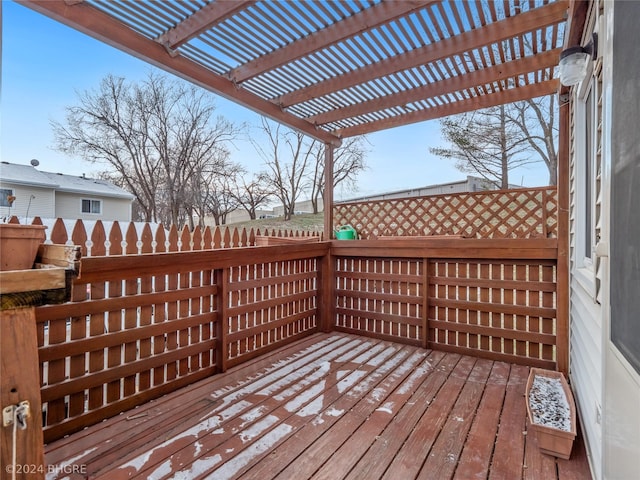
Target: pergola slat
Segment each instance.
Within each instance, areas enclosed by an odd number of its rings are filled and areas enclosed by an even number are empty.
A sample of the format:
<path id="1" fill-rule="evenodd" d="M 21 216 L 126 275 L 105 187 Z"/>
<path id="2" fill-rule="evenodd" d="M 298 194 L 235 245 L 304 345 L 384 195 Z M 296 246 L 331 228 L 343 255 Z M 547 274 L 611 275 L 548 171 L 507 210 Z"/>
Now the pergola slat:
<path id="1" fill-rule="evenodd" d="M 412 11 L 434 2 L 435 0 L 422 1 L 383 2 L 350 17 L 341 22 L 335 23 L 306 37 L 245 64 L 233 70 L 229 75 L 237 82 L 241 82 L 260 74 L 293 61 L 351 37 L 362 31 L 395 19 Z"/>
<path id="2" fill-rule="evenodd" d="M 496 93 L 481 95 L 468 99 L 441 105 L 427 110 L 416 111 L 405 114 L 402 118 L 387 118 L 355 127 L 347 128 L 338 132 L 341 136 L 348 137 L 386 129 L 409 123 L 414 123 L 448 116 L 519 101 L 555 93 L 558 89 L 560 82 L 556 79 L 517 88 L 513 88 Z"/>
<path id="3" fill-rule="evenodd" d="M 134 2 L 105 0 L 17 0 L 18 2 L 321 141 L 336 144 L 341 136 L 374 132 L 387 125 L 398 126 L 432 118 L 438 112 L 445 114 L 486 104 L 493 105 L 504 92 L 506 100 L 549 91 L 534 84 L 553 76 L 562 44 L 569 1 L 565 0 L 491 0 L 487 1 L 427 0 L 380 1 L 376 0 L 311 0 L 303 2 L 281 2 L 274 0 L 217 0 L 211 3 L 198 0 L 138 0 Z M 475 100 L 489 94 L 491 99 Z"/>
<path id="4" fill-rule="evenodd" d="M 277 100 L 279 104 L 286 106 L 305 101 L 305 99 L 325 95 L 333 91 L 350 87 L 383 76 L 418 66 L 425 63 L 443 59 L 456 54 L 461 54 L 470 50 L 501 41 L 515 35 L 519 35 L 556 23 L 559 15 L 566 13 L 566 6 L 562 3 L 556 2 L 529 12 L 487 25 L 482 28 L 468 31 L 458 36 L 448 38 L 401 55 L 382 60 L 378 63 L 361 68 L 346 75 L 331 78 L 321 83 L 316 83 L 307 87 L 283 96 Z"/>
<path id="5" fill-rule="evenodd" d="M 307 120 L 320 124 L 336 121 L 342 118 L 354 117 L 385 108 L 391 108 L 395 106 L 401 106 L 424 98 L 443 95 L 489 83 L 496 80 L 502 80 L 513 76 L 554 66 L 557 62 L 561 49 L 554 49 L 539 55 L 526 58 L 457 76 L 446 80 L 428 84 L 379 99 L 372 101 L 359 103 L 354 105 L 311 117 Z"/>
<path id="6" fill-rule="evenodd" d="M 157 41 L 171 51 L 208 29 L 215 23 L 223 21 L 239 11 L 243 10 L 249 6 L 255 3 L 256 0 L 237 0 L 232 2 L 228 1 L 219 1 L 213 2 L 205 6 L 165 33 L 158 37 Z"/>

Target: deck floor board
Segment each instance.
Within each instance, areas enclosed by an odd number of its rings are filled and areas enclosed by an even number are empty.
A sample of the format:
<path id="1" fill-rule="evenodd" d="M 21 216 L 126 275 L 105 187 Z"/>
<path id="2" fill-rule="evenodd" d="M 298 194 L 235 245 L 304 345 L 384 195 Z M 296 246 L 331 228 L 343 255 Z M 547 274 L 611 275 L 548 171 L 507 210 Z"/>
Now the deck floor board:
<path id="1" fill-rule="evenodd" d="M 52 465 L 72 464 L 85 466 L 86 475 L 65 475 L 71 479 L 232 479 L 310 479 L 321 480 L 394 479 L 557 478 L 563 480 L 590 478 L 583 442 L 578 438 L 570 461 L 560 460 L 539 453 L 534 437 L 526 436 L 526 414 L 523 397 L 529 368 L 341 333 L 316 334 L 132 410 L 46 446 L 46 461 Z"/>

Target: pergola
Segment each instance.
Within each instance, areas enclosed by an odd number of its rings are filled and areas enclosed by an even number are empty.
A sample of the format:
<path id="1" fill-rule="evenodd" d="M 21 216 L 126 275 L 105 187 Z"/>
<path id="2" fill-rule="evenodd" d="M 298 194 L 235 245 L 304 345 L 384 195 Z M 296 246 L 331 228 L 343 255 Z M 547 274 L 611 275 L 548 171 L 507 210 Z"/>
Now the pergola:
<path id="1" fill-rule="evenodd" d="M 485 417 L 473 425 L 489 436 L 458 435 L 463 443 L 472 438 L 471 457 L 495 461 L 495 477 L 517 478 L 501 472 L 501 466 L 521 473 L 524 478 L 543 471 L 542 461 L 535 460 L 524 436 L 524 373 L 532 365 L 569 372 L 569 103 L 560 101 L 557 193 L 551 201 L 543 195 L 540 205 L 554 204 L 555 233 L 537 238 L 451 238 L 338 241 L 243 249 L 196 248 L 178 251 L 175 225 L 169 235 L 169 251 L 161 228 L 160 250 L 138 252 L 135 228 L 128 229 L 126 243 L 137 250 L 123 253 L 121 231 L 109 236 L 110 250 L 84 259 L 71 302 L 8 313 L 4 327 L 29 339 L 29 371 L 21 362 L 8 362 L 14 379 L 28 386 L 35 411 L 46 401 L 45 439 L 51 442 L 47 456 L 55 464 L 84 461 L 110 479 L 112 462 L 129 476 L 133 465 L 124 458 L 134 452 L 146 461 L 157 451 L 148 468 L 172 466 L 173 453 L 179 453 L 169 473 L 199 465 L 202 436 L 180 444 L 189 435 L 172 433 L 175 413 L 198 423 L 206 419 L 183 409 L 184 397 L 168 397 L 166 415 L 148 415 L 169 433 L 158 433 L 146 424 L 148 412 L 127 416 L 118 414 L 207 379 L 225 386 L 228 379 L 215 376 L 311 334 L 352 334 L 401 343 L 456 356 L 468 356 L 467 374 L 450 376 L 461 389 L 476 358 L 513 363 L 516 381 L 493 382 L 491 393 L 500 384 L 512 392 L 491 394 L 483 411 L 492 415 L 490 429 Z M 26 6 L 325 143 L 325 178 L 333 176 L 333 149 L 348 137 L 550 94 L 567 93 L 555 77 L 561 49 L 579 43 L 588 3 L 581 0 L 258 0 L 16 0 Z M 22 463 L 44 462 L 42 427 L 29 430 L 31 448 L 22 450 Z M 324 197 L 326 234 L 333 230 L 333 183 L 328 181 Z M 541 478 L 573 478 L 552 461 Z M 353 446 L 369 448 L 381 438 L 376 433 L 363 442 L 354 434 Z M 429 457 L 448 461 L 452 436 L 445 436 L 446 449 Z M 477 383 L 470 375 L 468 398 L 478 400 Z M 408 462 L 426 454 L 419 448 L 406 451 Z M 211 450 L 230 456 L 236 450 L 212 444 Z M 514 440 L 520 457 L 502 454 Z M 285 410 L 283 423 L 295 411 L 274 402 L 273 409 Z M 463 416 L 456 414 L 450 423 L 458 433 Z M 363 363 L 356 359 L 337 363 L 335 368 Z M 344 441 L 331 441 L 328 456 Z M 212 409 L 211 395 L 206 394 L 204 409 Z M 437 408 L 419 417 L 441 416 Z M 478 470 L 465 458 L 462 469 Z M 397 404 L 416 405 L 402 396 Z M 230 441 L 243 441 L 229 429 Z M 295 447 L 307 445 L 291 435 Z M 264 465 L 279 458 L 269 453 Z M 67 238 L 53 242 L 64 249 Z M 573 463 L 588 467 L 586 457 Z M 234 396 L 229 403 L 245 408 Z M 96 244 L 108 237 L 99 231 Z M 352 412 L 350 403 L 338 411 Z M 445 394 L 448 402 L 458 395 Z"/>
<path id="2" fill-rule="evenodd" d="M 555 93 L 559 88 L 556 71 L 568 18 L 580 17 L 584 2 L 537 0 L 409 0 L 297 1 L 215 0 L 119 1 L 109 0 L 18 0 L 20 3 L 253 110 L 330 145 L 338 145 L 343 138 Z M 325 196 L 325 232 L 332 229 L 331 207 L 333 200 L 330 181 Z M 326 148 L 326 169 L 332 170 L 332 148 Z"/>

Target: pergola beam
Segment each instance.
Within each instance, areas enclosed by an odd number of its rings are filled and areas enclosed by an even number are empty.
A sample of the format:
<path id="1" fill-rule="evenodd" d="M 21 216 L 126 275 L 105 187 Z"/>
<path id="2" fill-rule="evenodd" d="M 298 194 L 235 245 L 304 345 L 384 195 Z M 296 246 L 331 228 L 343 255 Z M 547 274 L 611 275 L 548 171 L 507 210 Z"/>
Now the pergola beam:
<path id="1" fill-rule="evenodd" d="M 534 72 L 556 66 L 562 49 L 559 48 L 528 57 L 461 75 L 386 96 L 381 99 L 354 104 L 347 107 L 334 109 L 323 114 L 308 117 L 307 120 L 316 124 L 323 124 L 359 116 L 389 108 L 401 106 L 426 99 L 451 94 L 475 87 L 486 85 L 520 75 Z"/>
<path id="2" fill-rule="evenodd" d="M 177 48 L 206 30 L 254 4 L 257 0 L 218 0 L 203 7 L 169 30 L 157 38 L 156 41 L 164 46 L 168 51 L 172 52 Z"/>
<path id="3" fill-rule="evenodd" d="M 383 2 L 360 12 L 339 22 L 334 23 L 323 29 L 289 44 L 270 53 L 259 57 L 231 71 L 228 76 L 239 83 L 328 47 L 365 31 L 396 19 L 413 11 L 433 3 L 438 0 L 406 0 L 398 2 Z"/>
<path id="4" fill-rule="evenodd" d="M 310 98 L 320 97 L 338 91 L 347 89 L 363 83 L 438 60 L 442 60 L 493 44 L 513 37 L 558 23 L 564 19 L 567 9 L 566 1 L 561 0 L 521 14 L 432 43 L 400 55 L 390 57 L 379 62 L 368 65 L 347 74 L 336 76 L 322 82 L 316 83 L 281 96 L 277 99 L 277 103 L 284 107 L 304 102 Z"/>
<path id="5" fill-rule="evenodd" d="M 506 104 L 552 94 L 557 91 L 559 82 L 556 78 L 542 82 L 500 91 L 446 104 L 423 110 L 412 112 L 405 115 L 369 122 L 365 124 L 339 130 L 334 132 L 344 138 L 369 133 L 412 123 L 435 119 L 485 108 Z"/>
<path id="6" fill-rule="evenodd" d="M 231 81 L 182 56 L 173 56 L 159 43 L 140 34 L 108 15 L 85 3 L 69 6 L 62 0 L 18 0 L 19 3 L 117 48 L 178 76 L 201 86 L 220 95 L 325 143 L 340 144 L 340 139 L 308 122 L 284 111 L 278 106 L 248 91 L 238 87 Z"/>

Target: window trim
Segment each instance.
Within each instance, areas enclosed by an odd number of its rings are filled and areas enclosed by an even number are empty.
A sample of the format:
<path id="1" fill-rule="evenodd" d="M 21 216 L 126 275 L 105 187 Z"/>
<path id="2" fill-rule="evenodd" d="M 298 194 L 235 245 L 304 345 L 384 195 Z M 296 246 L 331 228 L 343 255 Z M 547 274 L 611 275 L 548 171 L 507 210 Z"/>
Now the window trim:
<path id="1" fill-rule="evenodd" d="M 8 203 L 8 201 L 6 197 L 15 195 L 15 190 L 12 188 L 1 188 L 0 191 L 0 206 L 2 208 L 9 208 L 13 207 Z M 2 191 L 5 191 L 10 192 L 5 196 L 4 197 L 1 193 Z M 6 200 L 7 204 L 2 203 Z"/>
<path id="2" fill-rule="evenodd" d="M 578 118 L 587 119 L 587 107 L 591 110 L 589 117 L 591 125 L 587 126 L 585 121 L 576 126 L 576 201 L 576 236 L 575 243 L 577 267 L 592 271 L 595 267 L 595 220 L 595 169 L 597 122 L 597 112 L 596 105 L 598 96 L 597 87 L 597 80 L 593 74 L 593 70 L 591 67 L 587 76 L 580 86 L 577 96 L 577 104 Z M 586 226 L 590 227 L 590 252 L 586 252 Z M 580 162 L 587 156 L 587 141 L 589 141 L 590 163 L 588 171 L 586 162 Z M 586 189 L 587 181 L 589 182 L 590 195 L 588 200 Z M 592 138 L 586 139 L 588 128 Z M 590 179 L 585 178 L 588 172 L 590 174 Z M 587 215 L 590 217 L 587 225 Z M 591 100 L 587 106 L 587 99 Z"/>
<path id="3" fill-rule="evenodd" d="M 101 199 L 89 198 L 80 198 L 80 210 L 81 214 L 92 215 L 102 215 L 103 211 L 103 202 Z M 84 203 L 85 201 L 89 202 L 89 211 L 84 211 Z M 96 202 L 99 206 L 99 212 L 93 212 L 93 207 Z"/>

